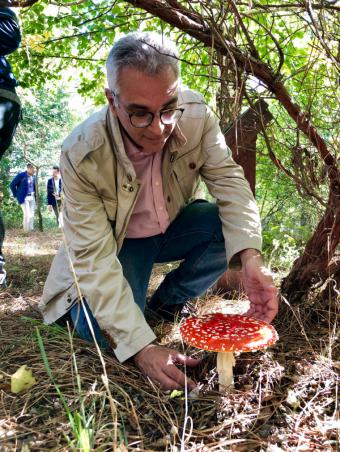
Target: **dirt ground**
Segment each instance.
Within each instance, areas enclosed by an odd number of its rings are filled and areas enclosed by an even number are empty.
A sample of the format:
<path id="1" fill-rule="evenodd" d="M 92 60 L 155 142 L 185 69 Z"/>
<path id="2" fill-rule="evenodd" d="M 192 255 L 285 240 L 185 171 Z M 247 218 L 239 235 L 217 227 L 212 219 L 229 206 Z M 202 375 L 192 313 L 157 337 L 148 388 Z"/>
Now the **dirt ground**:
<path id="1" fill-rule="evenodd" d="M 291 306 L 283 300 L 277 319 L 273 323 L 280 336 L 279 341 L 267 350 L 237 355 L 235 370 L 235 389 L 227 393 L 218 391 L 215 355 L 184 346 L 180 337 L 178 324 L 154 323 L 152 325 L 160 343 L 179 348 L 190 355 L 203 357 L 202 364 L 195 370 L 187 370 L 189 376 L 198 382 L 199 392 L 189 396 L 185 392 L 163 393 L 143 378 L 137 369 L 130 363 L 120 364 L 113 355 L 100 353 L 94 345 L 84 342 L 61 327 L 44 325 L 37 307 L 50 263 L 62 239 L 60 231 L 56 230 L 26 234 L 19 230 L 7 231 L 5 246 L 8 287 L 0 292 L 0 451 L 138 450 L 143 451 L 335 451 L 339 450 L 339 380 L 340 360 L 338 323 L 339 319 L 339 298 L 331 295 L 327 302 L 318 300 L 315 294 L 299 306 Z M 25 363 L 37 381 L 31 389 L 15 394 L 11 392 L 10 376 Z M 212 309 L 221 300 L 212 295 L 196 300 L 196 310 L 201 313 L 209 305 Z M 155 269 L 150 286 L 151 292 L 157 286 L 170 266 L 162 266 Z"/>

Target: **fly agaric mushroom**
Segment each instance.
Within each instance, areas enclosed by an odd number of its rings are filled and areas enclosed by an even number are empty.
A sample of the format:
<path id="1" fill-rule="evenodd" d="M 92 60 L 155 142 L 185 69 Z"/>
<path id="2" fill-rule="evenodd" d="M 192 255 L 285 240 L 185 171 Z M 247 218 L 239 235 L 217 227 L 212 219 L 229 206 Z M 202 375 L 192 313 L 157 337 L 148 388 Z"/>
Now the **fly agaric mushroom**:
<path id="1" fill-rule="evenodd" d="M 180 326 L 180 330 L 183 340 L 187 343 L 201 349 L 217 352 L 217 370 L 219 377 L 219 385 L 232 388 L 233 386 L 233 366 L 235 365 L 234 352 L 247 352 L 257 350 L 274 344 L 278 340 L 278 335 L 274 327 L 264 321 L 254 318 L 238 314 L 232 315 L 217 313 L 213 313 L 200 316 L 194 316 L 186 319 Z"/>

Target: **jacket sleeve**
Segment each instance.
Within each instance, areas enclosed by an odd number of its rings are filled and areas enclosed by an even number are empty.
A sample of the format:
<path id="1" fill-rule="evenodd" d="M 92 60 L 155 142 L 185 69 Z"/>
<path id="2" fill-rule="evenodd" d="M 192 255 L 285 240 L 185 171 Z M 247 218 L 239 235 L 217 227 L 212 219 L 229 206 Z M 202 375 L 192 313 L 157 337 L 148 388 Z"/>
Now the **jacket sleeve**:
<path id="1" fill-rule="evenodd" d="M 211 195 L 215 198 L 218 205 L 226 246 L 227 258 L 230 269 L 240 267 L 240 261 L 238 253 L 244 249 L 251 248 L 261 250 L 262 246 L 261 221 L 256 203 L 248 183 L 244 176 L 243 170 L 232 158 L 231 151 L 225 143 L 225 139 L 220 129 L 217 119 L 210 109 L 207 109 L 206 118 L 202 141 L 202 148 L 206 155 L 206 160 L 201 169 L 201 175 Z"/>
<path id="2" fill-rule="evenodd" d="M 4 56 L 9 54 L 15 51 L 19 47 L 21 40 L 21 35 L 20 30 L 17 19 L 13 11 L 8 8 L 4 7 L 0 7 L 0 55 Z"/>
<path id="3" fill-rule="evenodd" d="M 14 177 L 14 178 L 10 184 L 10 188 L 12 193 L 14 197 L 16 197 L 19 184 L 20 184 L 21 178 L 21 172 Z"/>
<path id="4" fill-rule="evenodd" d="M 62 152 L 61 159 L 61 171 L 63 180 L 64 202 L 63 214 L 66 243 L 82 295 L 86 298 L 92 312 L 105 336 L 110 338 L 117 358 L 121 361 L 128 359 L 154 340 L 155 336 L 146 322 L 142 312 L 134 301 L 133 295 L 130 287 L 123 275 L 122 269 L 117 256 L 117 247 L 111 224 L 107 217 L 103 202 L 96 188 L 96 178 L 100 178 L 100 171 L 90 157 L 86 157 L 78 166 L 74 166 L 67 152 Z"/>

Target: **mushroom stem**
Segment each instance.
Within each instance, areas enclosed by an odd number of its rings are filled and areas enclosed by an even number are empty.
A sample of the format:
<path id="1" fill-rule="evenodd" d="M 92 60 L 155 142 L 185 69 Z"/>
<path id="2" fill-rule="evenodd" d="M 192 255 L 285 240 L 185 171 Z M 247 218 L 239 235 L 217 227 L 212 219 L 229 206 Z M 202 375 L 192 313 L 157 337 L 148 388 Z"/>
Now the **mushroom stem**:
<path id="1" fill-rule="evenodd" d="M 232 352 L 218 352 L 217 357 L 217 371 L 219 375 L 219 380 L 220 390 L 223 389 L 228 388 L 232 389 L 234 386 L 233 371 L 233 367 L 235 364 L 235 360 L 234 356 Z"/>

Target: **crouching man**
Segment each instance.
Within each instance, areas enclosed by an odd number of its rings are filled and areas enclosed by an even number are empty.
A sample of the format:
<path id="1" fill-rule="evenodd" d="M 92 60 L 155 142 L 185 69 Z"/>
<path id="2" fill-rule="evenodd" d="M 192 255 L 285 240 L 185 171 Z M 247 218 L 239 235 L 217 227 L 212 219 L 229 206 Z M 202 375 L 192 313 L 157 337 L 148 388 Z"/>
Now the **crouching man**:
<path id="1" fill-rule="evenodd" d="M 162 36 L 146 33 L 130 33 L 116 42 L 107 59 L 107 106 L 78 126 L 64 142 L 61 160 L 64 196 L 63 214 L 66 248 L 63 244 L 54 260 L 44 289 L 43 298 L 40 306 L 46 322 L 50 323 L 62 318 L 68 318 L 80 336 L 90 341 L 92 337 L 84 311 L 88 312 L 98 343 L 104 347 L 111 347 L 120 362 L 131 358 L 142 372 L 163 389 L 183 388 L 185 377 L 176 364 L 195 365 L 199 362 L 174 350 L 154 344 L 155 336 L 144 317 L 147 288 L 153 264 L 181 260 L 180 266 L 168 274 L 151 299 L 149 307 L 163 317 L 170 316 L 188 300 L 204 293 L 228 267 L 242 266 L 245 286 L 251 302 L 250 314 L 268 321 L 273 320 L 278 308 L 277 293 L 270 274 L 264 266 L 260 253 L 261 243 L 260 221 L 256 205 L 242 170 L 233 160 L 216 119 L 200 95 L 180 85 L 178 56 L 174 45 Z M 204 181 L 216 202 L 192 201 L 200 178 Z M 68 258 L 68 254 L 74 269 L 83 301 L 81 303 Z M 195 384 L 189 379 L 189 388 Z"/>

